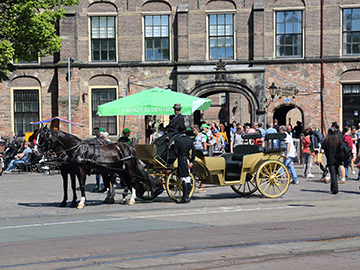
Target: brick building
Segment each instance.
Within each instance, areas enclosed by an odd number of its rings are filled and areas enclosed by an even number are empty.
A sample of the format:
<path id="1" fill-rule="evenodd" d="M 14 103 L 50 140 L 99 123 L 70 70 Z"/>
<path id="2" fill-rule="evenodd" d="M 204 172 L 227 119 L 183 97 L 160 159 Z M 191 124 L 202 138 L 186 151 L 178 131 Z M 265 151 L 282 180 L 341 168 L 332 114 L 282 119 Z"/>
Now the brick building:
<path id="1" fill-rule="evenodd" d="M 133 136 L 140 142 L 144 142 L 146 130 L 144 117 L 97 117 L 96 113 L 97 105 L 157 86 L 197 96 L 214 99 L 212 106 L 207 112 L 198 112 L 187 118 L 187 124 L 204 120 L 211 122 L 227 121 L 248 122 L 259 121 L 264 123 L 277 118 L 280 124 L 302 122 L 305 127 L 311 122 L 321 125 L 321 89 L 323 94 L 324 127 L 333 121 L 348 125 L 356 125 L 360 122 L 357 105 L 360 100 L 360 3 L 356 0 L 324 0 L 324 5 L 318 0 L 161 0 L 111 0 L 107 1 L 83 0 L 79 5 L 66 9 L 66 17 L 60 21 L 58 32 L 63 41 L 62 51 L 53 56 L 38 59 L 30 63 L 16 63 L 19 69 L 10 75 L 11 80 L 0 84 L 2 120 L 0 124 L 0 133 L 3 137 L 11 132 L 30 131 L 36 128 L 27 123 L 56 116 L 68 118 L 69 87 L 66 78 L 69 57 L 75 59 L 71 66 L 71 120 L 82 124 L 86 127 L 72 126 L 72 133 L 82 138 L 92 137 L 93 126 L 104 126 L 113 137 L 119 136 L 124 126 L 134 130 Z M 277 88 L 275 97 L 271 99 L 269 88 L 274 83 Z M 68 132 L 68 125 L 61 123 L 59 128 Z M 321 85 L 322 72 L 324 80 L 323 89 Z"/>

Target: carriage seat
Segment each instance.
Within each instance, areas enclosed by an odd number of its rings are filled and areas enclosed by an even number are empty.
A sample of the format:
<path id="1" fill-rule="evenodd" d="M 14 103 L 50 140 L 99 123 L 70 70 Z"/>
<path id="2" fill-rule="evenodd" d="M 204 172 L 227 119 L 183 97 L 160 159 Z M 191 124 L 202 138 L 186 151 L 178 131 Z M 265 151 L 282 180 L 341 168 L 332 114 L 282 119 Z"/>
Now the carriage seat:
<path id="1" fill-rule="evenodd" d="M 267 134 L 265 137 L 265 143 L 266 147 L 263 148 L 264 153 L 271 153 L 280 152 L 284 152 L 286 151 L 286 147 L 282 146 L 285 144 L 281 143 L 281 142 L 285 141 L 286 137 L 286 134 L 284 133 L 274 133 L 270 134 Z M 277 147 L 274 146 L 274 141 L 276 141 L 277 139 Z"/>
<path id="2" fill-rule="evenodd" d="M 234 153 L 229 153 L 222 155 L 225 159 L 226 167 L 226 180 L 228 181 L 235 180 L 239 180 L 241 172 L 241 170 L 243 162 L 243 158 L 245 155 L 258 153 L 262 152 L 262 147 L 257 145 L 239 145 L 234 148 Z"/>
<path id="3" fill-rule="evenodd" d="M 205 156 L 209 156 L 209 152 L 207 150 L 201 149 L 196 149 L 196 157 L 201 158 L 199 159 L 203 159 Z"/>

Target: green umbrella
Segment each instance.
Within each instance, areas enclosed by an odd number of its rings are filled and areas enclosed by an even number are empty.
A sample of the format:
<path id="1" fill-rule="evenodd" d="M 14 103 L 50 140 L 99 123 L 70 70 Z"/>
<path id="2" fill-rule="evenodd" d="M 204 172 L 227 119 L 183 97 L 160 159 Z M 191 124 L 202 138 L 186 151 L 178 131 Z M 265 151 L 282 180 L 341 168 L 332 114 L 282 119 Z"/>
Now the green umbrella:
<path id="1" fill-rule="evenodd" d="M 169 115 L 173 114 L 173 107 L 175 103 L 180 103 L 182 107 L 181 112 L 184 115 L 190 115 L 197 110 L 205 110 L 209 109 L 212 100 L 204 98 L 200 98 L 185 94 L 172 91 L 168 89 L 167 90 L 155 87 L 151 89 L 147 90 L 116 100 L 98 106 L 98 116 L 105 116 L 128 115 Z"/>

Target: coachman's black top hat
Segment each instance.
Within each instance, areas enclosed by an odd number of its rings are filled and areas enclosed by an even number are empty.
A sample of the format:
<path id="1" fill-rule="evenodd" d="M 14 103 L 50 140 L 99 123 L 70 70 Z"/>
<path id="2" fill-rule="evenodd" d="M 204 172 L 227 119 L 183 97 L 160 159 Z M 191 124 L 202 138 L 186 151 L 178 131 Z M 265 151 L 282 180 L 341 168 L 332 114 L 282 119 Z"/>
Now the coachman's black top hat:
<path id="1" fill-rule="evenodd" d="M 181 110 L 181 108 L 182 108 L 180 103 L 175 103 L 173 107 L 173 109 L 177 110 Z"/>

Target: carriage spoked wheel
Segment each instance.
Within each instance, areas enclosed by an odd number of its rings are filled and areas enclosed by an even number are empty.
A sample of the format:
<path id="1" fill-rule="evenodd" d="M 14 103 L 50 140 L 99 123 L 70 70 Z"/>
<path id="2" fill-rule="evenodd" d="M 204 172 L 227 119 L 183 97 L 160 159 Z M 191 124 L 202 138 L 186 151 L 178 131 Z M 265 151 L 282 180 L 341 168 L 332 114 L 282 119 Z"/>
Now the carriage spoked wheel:
<path id="1" fill-rule="evenodd" d="M 243 196 L 249 195 L 253 193 L 258 189 L 256 183 L 254 179 L 254 177 L 250 176 L 252 177 L 247 177 L 244 184 L 233 185 L 231 186 L 232 190 L 241 195 L 245 195 Z"/>
<path id="2" fill-rule="evenodd" d="M 269 160 L 260 165 L 257 171 L 256 176 L 256 183 L 257 187 L 261 193 L 263 195 L 270 198 L 276 198 L 282 196 L 287 190 L 289 186 L 290 180 L 289 172 L 282 162 L 275 160 Z"/>
<path id="3" fill-rule="evenodd" d="M 183 191 L 182 182 L 181 178 L 177 176 L 177 168 L 174 168 L 169 174 L 166 180 L 166 189 L 168 194 L 170 198 L 177 202 L 181 201 L 183 197 Z M 190 175 L 191 179 L 191 190 L 189 196 L 190 197 L 191 197 L 195 189 L 195 181 L 194 177 L 191 173 Z"/>
<path id="4" fill-rule="evenodd" d="M 157 194 L 156 196 L 152 194 L 151 189 L 149 185 L 145 183 L 143 183 L 144 192 L 142 196 L 138 196 L 142 199 L 147 200 L 151 200 L 157 197 Z M 164 179 L 164 174 L 158 171 L 151 169 L 149 169 L 148 173 L 155 178 L 158 182 L 162 183 Z"/>

